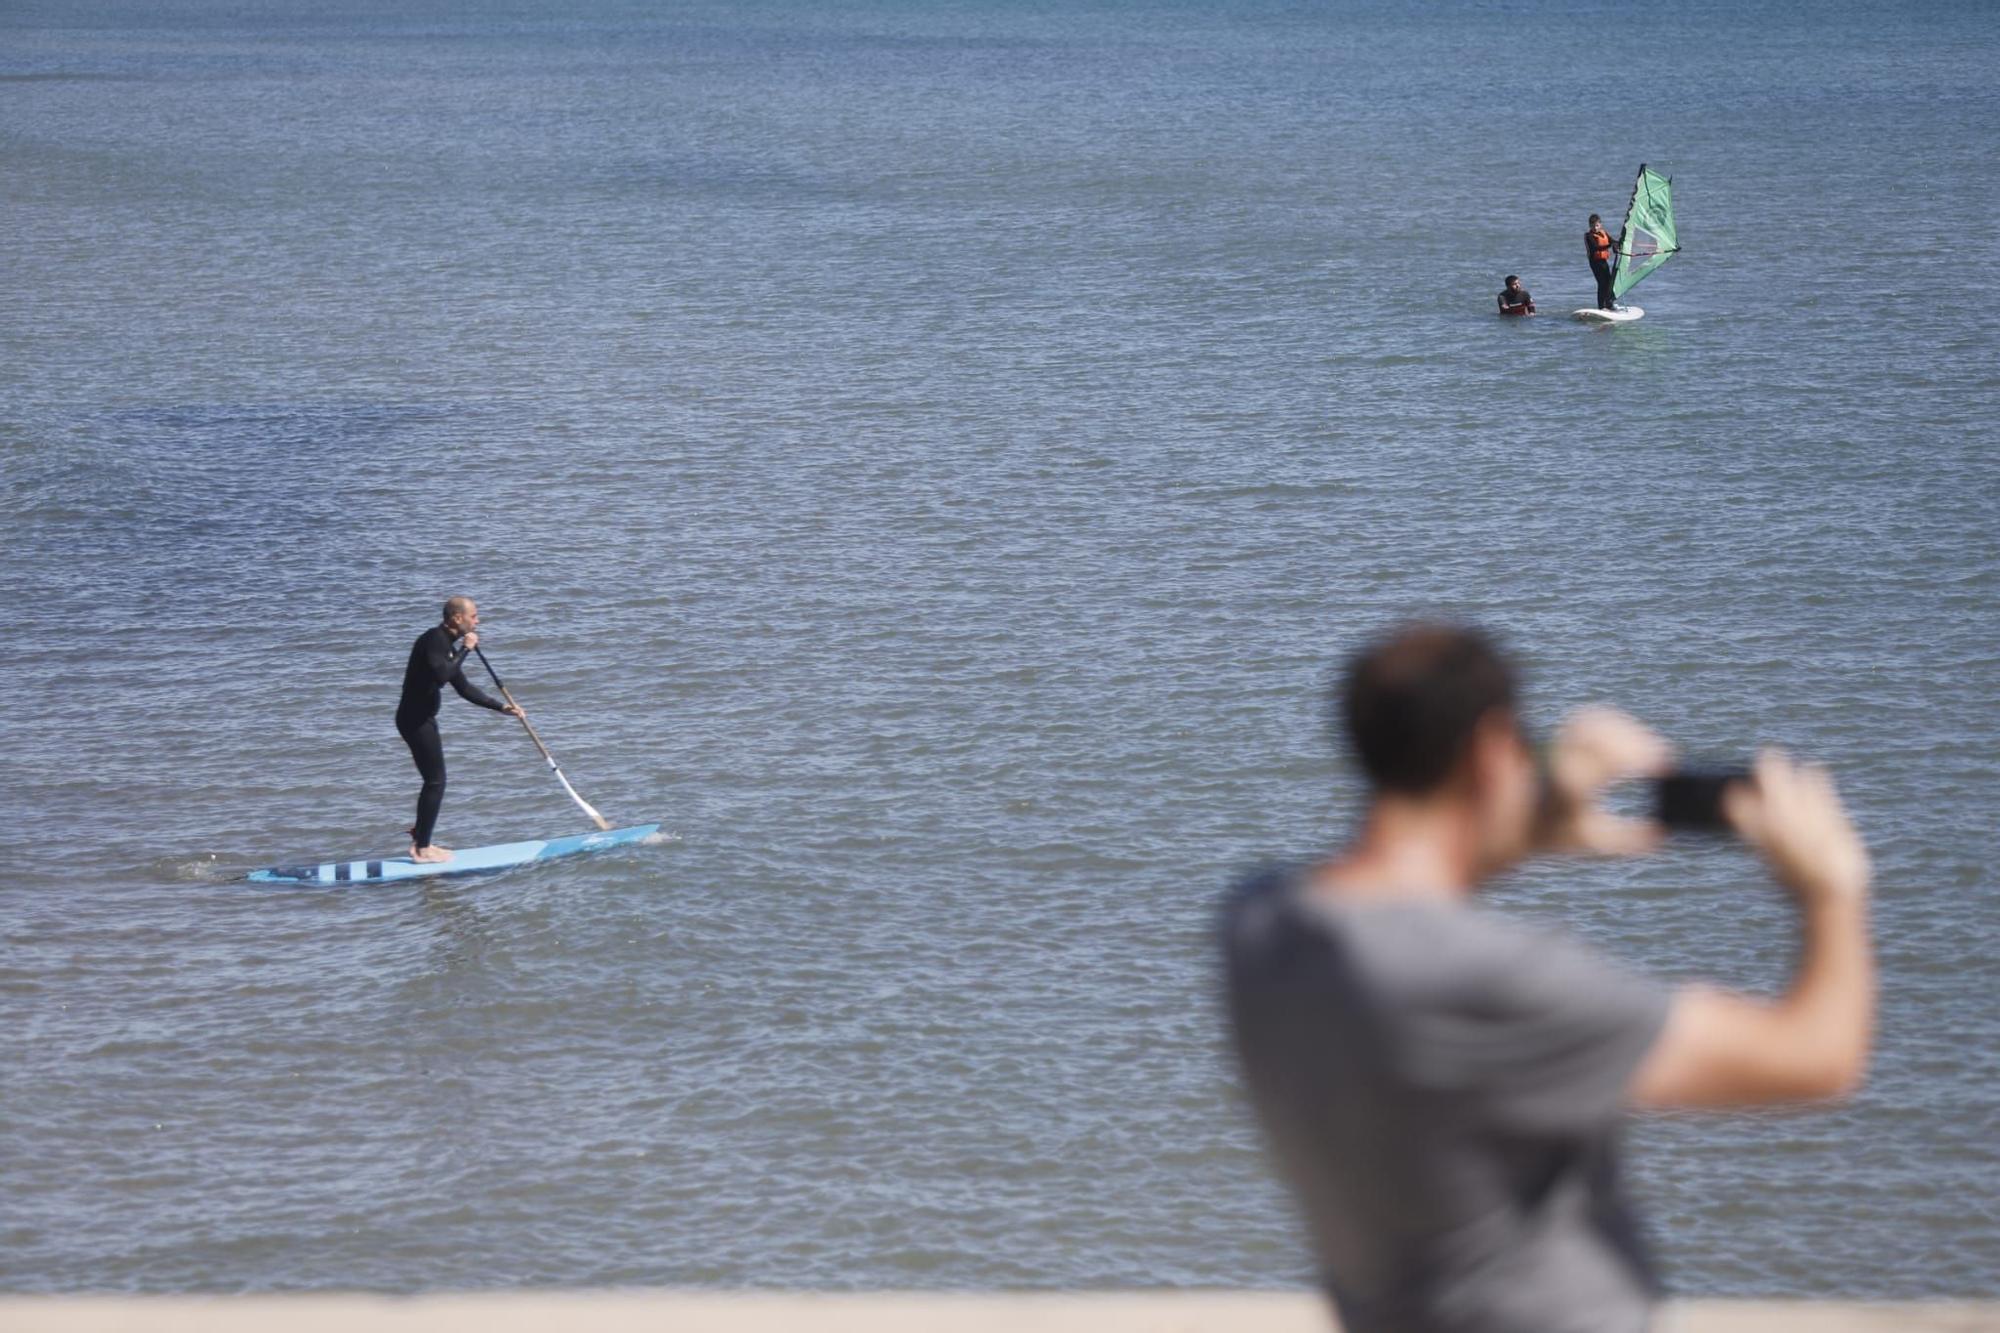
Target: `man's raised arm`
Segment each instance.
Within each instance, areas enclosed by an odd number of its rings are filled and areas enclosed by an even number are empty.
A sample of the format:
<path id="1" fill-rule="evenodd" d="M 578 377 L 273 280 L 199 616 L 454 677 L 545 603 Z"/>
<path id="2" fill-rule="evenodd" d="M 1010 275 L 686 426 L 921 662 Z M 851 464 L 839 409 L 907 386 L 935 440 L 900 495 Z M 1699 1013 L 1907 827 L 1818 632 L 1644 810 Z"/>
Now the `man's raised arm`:
<path id="1" fill-rule="evenodd" d="M 1648 1108 L 1746 1106 L 1839 1097 L 1853 1091 L 1863 1079 L 1874 1027 L 1875 977 L 1866 914 L 1869 859 L 1823 768 L 1796 765 L 1773 751 L 1759 757 L 1753 784 L 1733 784 L 1725 794 L 1725 810 L 1734 827 L 1764 858 L 1775 878 L 1792 893 L 1800 908 L 1802 953 L 1792 984 L 1780 998 L 1765 999 L 1703 987 L 1689 987 L 1675 994 L 1664 1029 L 1634 1075 L 1627 1094 L 1631 1105 Z"/>

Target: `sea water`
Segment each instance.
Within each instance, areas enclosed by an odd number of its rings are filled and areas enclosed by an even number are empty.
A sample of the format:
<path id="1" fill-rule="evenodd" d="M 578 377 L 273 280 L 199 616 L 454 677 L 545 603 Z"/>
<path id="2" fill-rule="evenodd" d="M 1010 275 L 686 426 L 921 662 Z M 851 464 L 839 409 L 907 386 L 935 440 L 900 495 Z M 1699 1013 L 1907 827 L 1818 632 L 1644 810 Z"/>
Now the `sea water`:
<path id="1" fill-rule="evenodd" d="M 1839 1111 L 1655 1119 L 1633 1133 L 1635 1183 L 1678 1291 L 1896 1296 L 1991 1293 L 2000 1249 L 1995 781 L 2000 752 L 2000 380 L 1991 153 L 2000 125 L 2000 15 L 1990 5 L 1130 3 L 385 3 L 27 0 L 0 14 L 0 1289 L 29 1292 L 604 1285 L 986 1288 L 1294 1285 L 1311 1278 L 1297 1224 L 1264 1166 L 1222 1043 L 1211 919 L 1226 884 L 1262 856 L 1310 854 L 1340 835 L 1357 797 L 1322 729 L 1328 671 L 1369 632 L 1417 610 L 1480 620 L 1524 659 L 1537 723 L 1590 699 L 1622 703 L 1696 756 L 1732 761 L 1771 741 L 1832 764 L 1876 855 L 1884 1013 L 1872 1082 Z M 390 721 L 407 646 L 453 592 L 480 599 L 489 653 L 582 794 L 619 824 L 664 821 L 666 844 L 488 878 L 343 892 L 262 891 L 240 876 L 270 862 L 398 853 L 418 780 Z M 1780 987 L 1794 951 L 1788 907 L 1739 851 L 1691 841 L 1641 863 L 1529 865 L 1491 896 L 1661 976 Z M 444 841 L 466 846 L 587 828 L 515 723 L 446 698 Z M 1638 325 L 1586 328 L 1585 216 L 1619 219 L 1640 161 L 1674 176 L 1684 252 L 1637 291 Z M 1493 297 L 1511 271 L 1544 313 L 1502 322 Z"/>

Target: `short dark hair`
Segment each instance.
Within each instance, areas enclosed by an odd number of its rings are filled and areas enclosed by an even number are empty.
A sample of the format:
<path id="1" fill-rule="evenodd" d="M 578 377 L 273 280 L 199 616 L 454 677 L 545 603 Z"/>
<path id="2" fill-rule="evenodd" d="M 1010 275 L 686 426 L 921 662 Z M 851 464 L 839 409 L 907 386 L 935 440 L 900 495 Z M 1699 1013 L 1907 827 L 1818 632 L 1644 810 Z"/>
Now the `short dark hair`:
<path id="1" fill-rule="evenodd" d="M 1506 284 L 1512 284 L 1519 281 L 1518 275 L 1507 275 L 1504 280 Z"/>
<path id="2" fill-rule="evenodd" d="M 1601 221 L 1601 219 L 1599 215 L 1592 213 L 1589 217 L 1588 221 L 1591 223 L 1597 223 Z"/>
<path id="3" fill-rule="evenodd" d="M 1336 715 L 1356 761 L 1374 790 L 1420 796 L 1442 786 L 1463 754 L 1480 720 L 1498 708 L 1512 714 L 1516 698 L 1515 672 L 1494 639 L 1476 628 L 1439 622 L 1419 622 L 1397 626 L 1367 645 L 1350 660 L 1336 695 Z"/>

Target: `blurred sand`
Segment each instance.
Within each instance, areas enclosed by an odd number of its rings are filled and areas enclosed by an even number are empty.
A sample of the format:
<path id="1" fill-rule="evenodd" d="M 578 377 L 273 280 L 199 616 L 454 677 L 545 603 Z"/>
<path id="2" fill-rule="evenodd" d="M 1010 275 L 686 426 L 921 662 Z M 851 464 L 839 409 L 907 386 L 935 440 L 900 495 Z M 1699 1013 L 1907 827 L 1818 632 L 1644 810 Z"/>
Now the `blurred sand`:
<path id="1" fill-rule="evenodd" d="M 0 1297 L 0 1329 L 13 1333 L 254 1333 L 281 1327 L 289 1333 L 330 1333 L 361 1329 L 399 1333 L 524 1333 L 565 1328 L 580 1333 L 670 1330 L 681 1333 L 996 1333 L 1331 1333 L 1334 1324 L 1314 1295 L 1288 1292 L 1166 1292 L 1065 1294 L 696 1294 L 667 1291 L 453 1293 L 404 1298 L 357 1295 L 222 1297 Z M 1670 1306 L 1658 1333 L 1972 1333 L 2000 1329 L 2000 1304 L 1888 1304 L 1698 1301 Z"/>

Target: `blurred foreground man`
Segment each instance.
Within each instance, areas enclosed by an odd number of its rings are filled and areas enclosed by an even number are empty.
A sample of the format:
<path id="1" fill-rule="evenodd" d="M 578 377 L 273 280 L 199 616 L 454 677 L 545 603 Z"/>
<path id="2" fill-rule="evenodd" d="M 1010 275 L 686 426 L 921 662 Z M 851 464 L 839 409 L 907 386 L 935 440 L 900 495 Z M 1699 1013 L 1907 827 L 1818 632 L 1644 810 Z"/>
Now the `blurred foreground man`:
<path id="1" fill-rule="evenodd" d="M 1517 717 L 1513 672 L 1490 641 L 1474 630 L 1417 624 L 1391 633 L 1355 658 L 1340 688 L 1339 717 L 1372 793 L 1357 837 L 1321 864 L 1259 871 L 1232 897 L 1224 921 L 1229 1011 L 1244 1078 L 1280 1169 L 1304 1211 L 1321 1277 L 1347 1333 L 1619 1333 L 1646 1328 L 1659 1287 L 1617 1181 L 1615 1136 L 1626 1108 L 1747 1106 L 1841 1096 L 1862 1079 L 1873 1020 L 1873 978 L 1865 914 L 1869 861 L 1824 772 L 1766 751 L 1751 781 L 1726 787 L 1724 815 L 1799 905 L 1802 947 L 1794 981 L 1775 1001 L 1698 987 L 1668 990 L 1558 935 L 1490 914 L 1472 899 L 1482 882 L 1536 851 L 1642 854 L 1661 841 L 1657 825 L 1610 816 L 1597 803 L 1608 784 L 1666 771 L 1668 747 L 1636 722 L 1607 708 L 1579 711 L 1558 730 L 1542 776 Z"/>

